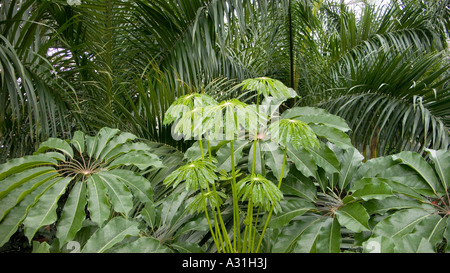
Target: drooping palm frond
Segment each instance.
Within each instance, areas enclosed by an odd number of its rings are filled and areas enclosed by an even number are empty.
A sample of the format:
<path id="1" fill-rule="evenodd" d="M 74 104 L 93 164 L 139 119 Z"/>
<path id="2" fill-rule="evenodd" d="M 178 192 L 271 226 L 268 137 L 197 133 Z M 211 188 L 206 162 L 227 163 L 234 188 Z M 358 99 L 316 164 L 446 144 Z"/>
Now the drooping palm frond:
<path id="1" fill-rule="evenodd" d="M 440 56 L 430 54 L 405 61 L 398 58 L 390 62 L 385 62 L 381 56 L 374 65 L 380 68 L 367 67 L 369 71 L 359 68 L 364 75 L 363 82 L 352 83 L 353 87 L 347 87 L 343 90 L 336 90 L 340 95 L 330 99 L 320 105 L 339 115 L 348 121 L 353 131 L 352 139 L 362 150 L 371 146 L 373 156 L 403 150 L 423 151 L 426 147 L 435 147 L 445 150 L 448 146 L 448 107 L 443 106 L 450 103 L 449 89 L 442 86 L 442 81 L 448 81 L 448 76 L 441 80 L 434 78 L 450 67 L 448 64 L 427 75 L 426 67 L 436 65 Z M 396 79 L 403 79 L 404 83 Z"/>
<path id="2" fill-rule="evenodd" d="M 222 77 L 241 80 L 246 78 L 266 75 L 269 71 L 273 71 L 278 62 L 273 62 L 272 57 L 281 52 L 277 50 L 279 44 L 276 40 L 278 25 L 271 25 L 275 22 L 273 14 L 287 1 L 219 1 L 215 0 L 205 1 L 153 1 L 142 1 L 137 1 L 135 28 L 139 31 L 134 37 L 137 46 L 141 47 L 147 59 L 156 61 L 158 65 L 166 69 L 174 69 L 182 81 L 199 88 L 212 80 Z"/>
<path id="3" fill-rule="evenodd" d="M 307 65 L 301 82 L 306 89 L 313 85 L 307 82 L 317 83 L 316 87 L 308 90 L 302 90 L 304 95 L 301 103 L 316 104 L 346 119 L 353 129 L 352 138 L 355 145 L 372 157 L 405 149 L 417 151 L 422 151 L 426 148 L 448 148 L 448 122 L 449 110 L 442 105 L 448 105 L 448 73 L 449 63 L 446 51 L 445 34 L 441 25 L 432 23 L 436 21 L 434 10 L 420 1 L 407 1 L 398 3 L 393 1 L 390 5 L 382 7 L 365 5 L 359 18 L 345 5 L 324 5 L 325 19 L 322 26 L 316 25 L 316 39 L 322 47 L 312 53 L 325 64 L 319 67 Z M 324 28 L 330 31 L 328 35 L 322 36 Z M 424 12 L 425 6 L 431 9 Z M 319 76 L 312 74 L 320 72 Z"/>
<path id="4" fill-rule="evenodd" d="M 41 141 L 51 136 L 61 136 L 70 131 L 70 120 L 67 116 L 67 112 L 77 107 L 76 103 L 72 104 L 72 98 L 65 96 L 72 87 L 65 80 L 58 77 L 56 69 L 47 58 L 46 53 L 51 45 L 45 35 L 51 30 L 45 20 L 45 11 L 46 3 L 36 4 L 32 1 L 18 1 L 13 0 L 3 2 L 0 9 L 0 71 L 1 75 L 0 82 L 0 162 L 11 156 L 19 156 L 33 149 Z M 59 34 L 64 28 L 52 29 Z"/>

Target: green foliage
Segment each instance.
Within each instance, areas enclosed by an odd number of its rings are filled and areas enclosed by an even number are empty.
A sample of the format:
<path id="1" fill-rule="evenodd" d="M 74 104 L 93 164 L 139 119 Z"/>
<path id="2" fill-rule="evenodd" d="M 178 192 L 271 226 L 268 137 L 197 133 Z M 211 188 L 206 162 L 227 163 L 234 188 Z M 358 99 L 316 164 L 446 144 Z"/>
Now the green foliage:
<path id="1" fill-rule="evenodd" d="M 261 94 L 265 97 L 274 97 L 275 99 L 284 101 L 285 100 L 297 96 L 296 92 L 291 88 L 286 87 L 282 82 L 278 80 L 265 77 L 261 77 L 259 78 L 246 79 L 240 84 L 236 85 L 236 89 L 240 87 L 244 90 L 248 90 L 257 91 L 258 95 Z"/>
<path id="2" fill-rule="evenodd" d="M 280 207 L 279 203 L 283 196 L 280 190 L 276 187 L 274 183 L 264 177 L 260 175 L 251 175 L 241 180 L 237 184 L 238 197 L 244 201 L 251 198 L 254 206 L 257 207 L 262 207 L 265 211 L 269 211 L 273 206 L 275 212 L 279 211 Z"/>
<path id="3" fill-rule="evenodd" d="M 66 1 L 2 1 L 0 12 L 0 231 L 0 246 L 14 241 L 13 235 L 24 234 L 35 252 L 65 251 L 72 241 L 80 243 L 80 250 L 87 252 L 336 252 L 344 251 L 383 252 L 449 252 L 449 169 L 448 136 L 449 120 L 448 1 L 391 1 L 383 6 L 360 3 L 360 14 L 350 5 L 333 1 L 243 1 L 83 0 L 80 5 L 71 5 Z M 38 243 L 39 236 L 51 238 L 48 242 Z M 138 142 L 137 138 L 156 142 Z"/>
<path id="4" fill-rule="evenodd" d="M 448 252 L 446 232 L 448 219 L 448 188 L 443 180 L 439 179 L 440 164 L 447 164 L 449 152 L 442 150 L 427 150 L 433 156 L 430 163 L 414 152 L 406 152 L 362 162 L 363 157 L 353 148 L 344 150 L 335 146 L 331 146 L 333 153 L 339 160 L 339 173 L 328 172 L 319 167 L 314 178 L 308 171 L 300 169 L 303 175 L 300 175 L 281 189 L 292 198 L 299 198 L 313 206 L 306 211 L 300 211 L 297 218 L 274 218 L 275 222 L 268 226 L 274 228 L 273 236 L 266 239 L 277 243 L 266 242 L 267 250 L 275 252 L 339 252 L 345 250 L 369 252 Z M 317 184 L 317 192 L 312 192 L 314 200 L 305 194 L 307 185 Z M 291 207 L 282 208 L 282 214 L 288 214 L 290 209 L 295 212 Z M 346 243 L 349 230 L 352 235 L 352 244 Z M 327 230 L 324 225 L 332 222 L 333 226 Z M 293 187 L 298 187 L 301 191 L 294 191 Z M 326 244 L 327 248 L 318 247 Z"/>
<path id="5" fill-rule="evenodd" d="M 10 160 L 0 166 L 1 208 L 2 214 L 0 222 L 1 235 L 1 245 L 5 244 L 22 223 L 25 229 L 25 234 L 30 242 L 42 227 L 56 225 L 56 237 L 61 247 L 75 238 L 86 220 L 101 228 L 114 214 L 131 215 L 135 202 L 150 202 L 153 198 L 153 190 L 148 180 L 139 174 L 139 170 L 164 167 L 159 158 L 151 152 L 151 148 L 143 142 L 134 142 L 137 136 L 109 128 L 102 128 L 96 136 L 88 136 L 78 130 L 70 141 L 54 138 L 44 141 L 33 155 Z M 97 239 L 92 239 L 92 247 L 89 242 L 86 247 L 87 251 L 102 252 L 119 241 L 108 242 L 100 247 Z M 110 236 L 117 231 L 124 235 L 135 234 L 115 229 L 108 233 L 108 223 L 105 230 L 96 232 L 104 239 L 102 232 L 107 232 Z M 119 223 L 110 225 L 119 229 Z M 118 235 L 114 240 L 124 239 Z"/>
<path id="6" fill-rule="evenodd" d="M 186 191 L 192 190 L 196 191 L 200 189 L 206 189 L 208 184 L 212 184 L 218 178 L 214 172 L 215 168 L 214 164 L 204 159 L 198 159 L 180 167 L 175 171 L 170 174 L 163 182 L 168 186 L 177 187 L 180 182 L 185 181 L 185 187 Z"/>
<path id="7" fill-rule="evenodd" d="M 298 150 L 300 146 L 305 147 L 316 147 L 320 146 L 319 141 L 316 136 L 314 132 L 307 124 L 302 122 L 298 120 L 290 119 L 282 119 L 272 123 L 269 129 L 270 135 L 275 141 L 286 146 L 290 144 L 296 149 Z"/>

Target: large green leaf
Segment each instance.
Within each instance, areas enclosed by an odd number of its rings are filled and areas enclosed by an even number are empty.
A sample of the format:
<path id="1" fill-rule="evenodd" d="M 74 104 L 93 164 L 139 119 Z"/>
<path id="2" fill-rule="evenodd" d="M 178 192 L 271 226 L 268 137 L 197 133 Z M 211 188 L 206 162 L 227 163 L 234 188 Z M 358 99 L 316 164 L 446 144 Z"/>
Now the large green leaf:
<path id="1" fill-rule="evenodd" d="M 335 211 L 336 216 L 340 224 L 353 231 L 353 232 L 357 232 L 366 231 L 370 230 L 368 223 L 369 219 L 369 215 L 366 210 L 361 204 L 357 203 L 350 203 L 341 207 Z"/>
<path id="2" fill-rule="evenodd" d="M 310 123 L 315 124 L 320 124 L 337 129 L 343 132 L 346 132 L 350 130 L 349 126 L 348 126 L 346 121 L 342 118 L 335 115 L 330 114 L 325 110 L 312 107 L 296 107 L 286 111 L 285 111 L 281 117 L 284 119 L 297 119 L 308 124 Z"/>
<path id="3" fill-rule="evenodd" d="M 387 179 L 389 184 L 397 183 L 397 189 L 401 185 L 405 186 L 403 190 L 414 191 L 414 192 L 422 194 L 426 196 L 430 196 L 434 194 L 433 190 L 431 189 L 429 185 L 421 175 L 411 168 L 406 165 L 402 164 L 397 164 L 382 171 L 376 176 Z M 394 186 L 390 186 L 393 188 L 394 190 Z"/>
<path id="4" fill-rule="evenodd" d="M 378 178 L 364 178 L 360 180 L 353 183 L 350 190 L 353 191 L 352 197 L 360 198 L 365 201 L 373 199 L 384 199 L 390 197 L 394 195 L 391 188 L 388 183 L 386 179 Z"/>
<path id="5" fill-rule="evenodd" d="M 87 202 L 86 195 L 86 183 L 79 182 L 75 183 L 68 198 L 65 204 L 60 218 L 57 224 L 57 230 L 56 235 L 60 242 L 61 247 L 72 240 L 80 229 L 85 218 L 85 207 Z"/>
<path id="6" fill-rule="evenodd" d="M 399 198 L 399 197 L 394 195 L 394 196 L 383 199 L 382 200 L 378 199 L 372 199 L 364 203 L 364 206 L 367 210 L 369 214 L 376 214 L 374 213 L 382 214 L 389 211 L 393 211 L 397 210 L 415 208 L 423 208 L 424 204 L 415 200 L 403 198 Z"/>
<path id="7" fill-rule="evenodd" d="M 339 253 L 341 244 L 341 230 L 339 222 L 336 218 L 327 218 L 324 222 L 320 229 L 316 244 L 316 249 L 317 253 Z"/>
<path id="8" fill-rule="evenodd" d="M 112 247 L 116 244 L 120 242 L 125 238 L 129 236 L 137 236 L 139 232 L 138 226 L 137 222 L 125 219 L 121 217 L 116 217 L 111 220 L 102 228 L 97 230 L 86 243 L 82 250 L 83 253 L 102 253 L 106 251 Z"/>
<path id="9" fill-rule="evenodd" d="M 425 181 L 429 186 L 435 194 L 444 192 L 442 186 L 439 182 L 432 167 L 418 154 L 413 152 L 405 151 L 398 154 L 393 155 L 393 159 L 403 163 L 414 169 Z"/>
<path id="10" fill-rule="evenodd" d="M 361 165 L 364 157 L 360 154 L 358 150 L 353 147 L 345 150 L 344 151 L 343 155 L 339 157 L 340 162 L 341 166 L 338 185 L 341 190 L 347 187 L 355 173 Z"/>
<path id="11" fill-rule="evenodd" d="M 12 208 L 5 218 L 1 221 L 0 226 L 0 246 L 3 246 L 17 230 L 19 226 L 25 218 L 30 208 L 40 197 L 55 181 L 54 180 L 50 180 L 34 191 L 33 191 L 22 200 L 19 204 Z"/>
<path id="12" fill-rule="evenodd" d="M 52 179 L 58 175 L 52 170 L 49 171 L 46 167 L 41 167 L 45 170 L 39 168 L 33 169 L 34 170 L 38 169 L 40 172 L 33 173 L 33 177 L 28 177 L 16 183 L 11 186 L 5 191 L 1 192 L 2 197 L 0 204 L 0 220 L 4 218 L 4 216 L 26 196 L 35 190 L 39 187 L 44 183 Z M 28 173 L 28 170 L 22 173 Z M 10 179 L 16 176 L 11 176 Z"/>
<path id="13" fill-rule="evenodd" d="M 163 167 L 162 163 L 159 158 L 159 157 L 152 153 L 145 151 L 140 150 L 138 151 L 132 151 L 128 153 L 122 155 L 118 157 L 110 163 L 108 167 L 111 169 L 112 168 L 120 166 L 126 166 L 133 165 L 137 167 L 141 170 L 145 170 L 151 166 L 158 168 L 162 168 Z"/>
<path id="14" fill-rule="evenodd" d="M 100 178 L 98 175 L 93 175 L 88 178 L 86 182 L 88 191 L 87 190 L 88 206 L 87 206 L 91 220 L 101 227 L 105 221 L 109 218 L 111 211 L 111 206 L 108 200 L 107 194 L 107 190 Z"/>
<path id="15" fill-rule="evenodd" d="M 398 211 L 390 215 L 386 218 L 380 221 L 373 229 L 373 237 L 380 236 L 384 236 L 395 239 L 400 238 L 405 235 L 411 233 L 415 229 L 416 225 L 422 221 L 427 221 L 428 219 L 432 219 L 433 214 L 423 209 L 412 208 Z"/>
<path id="16" fill-rule="evenodd" d="M 113 158 L 118 155 L 123 153 L 124 151 L 120 149 L 122 145 L 137 138 L 135 135 L 127 132 L 121 132 L 121 133 L 117 135 L 107 143 L 100 154 L 98 159 L 109 159 Z"/>
<path id="17" fill-rule="evenodd" d="M 407 166 L 401 165 L 396 165 L 380 173 L 380 179 L 384 179 L 383 181 L 390 186 L 393 192 L 397 193 L 419 200 L 426 201 L 426 198 L 423 196 L 429 196 L 432 192 L 422 178 L 416 173 L 410 170 Z"/>
<path id="18" fill-rule="evenodd" d="M 266 142 L 268 143 L 262 143 L 261 146 L 264 153 L 265 165 L 270 168 L 270 169 L 275 177 L 279 180 L 281 175 L 281 173 L 283 166 L 284 157 L 284 153 L 275 143 L 271 142 Z M 283 178 L 285 178 L 288 174 L 290 169 L 288 167 L 290 166 L 286 158 L 285 168 L 284 169 Z"/>
<path id="19" fill-rule="evenodd" d="M 151 149 L 149 145 L 145 143 L 141 142 L 133 142 L 135 143 L 127 142 L 118 144 L 113 140 L 117 140 L 115 138 L 110 142 L 114 142 L 114 144 L 109 148 L 113 149 L 107 153 L 104 157 L 104 161 L 109 162 L 120 155 L 128 153 L 134 151 L 150 151 Z M 133 136 L 124 136 L 124 137 L 120 142 L 129 140 Z M 105 150 L 109 147 L 108 146 L 103 149 Z M 120 138 L 121 134 L 118 138 Z M 114 148 L 111 147 L 114 146 Z"/>
<path id="20" fill-rule="evenodd" d="M 37 148 L 36 153 L 42 153 L 50 149 L 53 149 L 58 150 L 69 156 L 71 159 L 74 156 L 72 148 L 68 142 L 58 138 L 49 138 L 49 139 L 40 144 L 38 150 Z"/>
<path id="21" fill-rule="evenodd" d="M 146 203 L 145 204 L 144 208 L 141 209 L 140 214 L 143 218 L 144 220 L 150 228 L 155 229 L 156 227 L 156 217 L 155 204 L 151 201 Z"/>
<path id="22" fill-rule="evenodd" d="M 130 191 L 126 186 L 123 181 L 116 176 L 112 174 L 108 171 L 104 172 L 100 172 L 91 176 L 96 176 L 102 181 L 106 188 L 112 205 L 115 211 L 127 214 L 133 207 L 132 195 Z"/>
<path id="23" fill-rule="evenodd" d="M 299 172 L 294 169 L 290 171 L 286 178 L 284 178 L 282 185 L 281 183 L 281 188 L 282 192 L 286 195 L 290 195 L 297 196 L 306 200 L 313 202 L 315 201 L 317 190 L 313 182 L 308 178 L 304 176 Z"/>
<path id="24" fill-rule="evenodd" d="M 384 156 L 386 157 L 381 157 L 375 158 L 368 160 L 361 165 L 353 176 L 352 180 L 354 181 L 359 180 L 365 177 L 373 177 L 378 176 L 378 174 L 391 167 L 397 164 L 392 158 L 391 156 Z"/>
<path id="25" fill-rule="evenodd" d="M 126 243 L 120 244 L 109 249 L 105 252 L 112 253 L 172 253 L 173 251 L 155 238 L 151 237 L 141 237 L 134 241 Z"/>
<path id="26" fill-rule="evenodd" d="M 350 137 L 344 132 L 340 130 L 333 127 L 330 127 L 319 124 L 309 124 L 309 127 L 313 130 L 316 135 L 325 138 L 332 143 L 333 143 L 337 146 L 343 149 L 352 148 L 353 146 Z"/>
<path id="27" fill-rule="evenodd" d="M 53 179 L 57 181 L 41 196 L 33 207 L 31 207 L 24 221 L 25 230 L 25 234 L 28 238 L 30 242 L 33 238 L 36 232 L 43 226 L 51 224 L 57 221 L 57 213 L 58 201 L 65 192 L 68 185 L 70 181 L 70 178 L 60 178 Z"/>
<path id="28" fill-rule="evenodd" d="M 435 249 L 436 245 L 443 241 L 444 234 L 446 227 L 446 217 L 442 217 L 436 214 L 433 214 L 425 220 L 418 223 L 413 230 L 413 234 L 421 237 L 425 239 L 433 246 L 433 249 Z"/>
<path id="29" fill-rule="evenodd" d="M 300 199 L 288 199 L 280 201 L 281 209 L 282 211 L 272 216 L 268 225 L 268 227 L 275 228 L 279 228 L 285 226 L 293 219 L 304 214 L 310 210 L 315 209 L 315 206 L 310 202 Z"/>
<path id="30" fill-rule="evenodd" d="M 81 131 L 76 131 L 73 136 L 72 141 L 71 139 L 71 144 L 78 150 L 79 154 L 83 154 L 83 153 L 85 149 L 85 134 Z"/>
<path id="31" fill-rule="evenodd" d="M 323 218 L 316 216 L 305 216 L 298 220 L 294 222 L 290 225 L 283 227 L 280 233 L 276 238 L 272 250 L 275 253 L 285 253 L 289 252 L 300 253 L 304 253 L 315 252 L 315 243 L 318 236 L 319 236 L 320 228 L 323 224 Z"/>
<path id="32" fill-rule="evenodd" d="M 88 157 L 91 158 L 95 157 L 94 156 L 94 154 L 97 148 L 98 140 L 98 135 L 94 136 L 92 136 L 86 135 L 85 138 L 86 148 L 85 152 L 86 152 Z"/>
<path id="33" fill-rule="evenodd" d="M 312 115 L 329 115 L 329 111 L 328 113 L 327 110 L 321 108 L 313 107 L 293 107 L 283 112 L 282 117 L 283 118 L 291 118 L 299 116 Z"/>
<path id="34" fill-rule="evenodd" d="M 435 170 L 439 177 L 443 187 L 445 191 L 446 190 L 450 187 L 450 152 L 447 150 L 436 150 L 426 149 L 430 157 L 434 163 Z"/>
<path id="35" fill-rule="evenodd" d="M 57 165 L 57 161 L 46 154 L 38 154 L 34 155 L 26 156 L 20 158 L 12 159 L 5 163 L 0 166 L 0 181 L 12 174 L 17 173 L 26 169 L 42 165 Z"/>
<path id="36" fill-rule="evenodd" d="M 305 148 L 301 147 L 297 150 L 292 147 L 292 145 L 287 145 L 287 154 L 290 160 L 294 163 L 296 167 L 304 176 L 309 177 L 315 177 L 316 175 L 317 166 L 312 155 L 308 152 Z"/>
<path id="37" fill-rule="evenodd" d="M 394 250 L 397 253 L 435 253 L 434 247 L 433 246 L 427 239 L 415 234 L 408 234 L 404 236 L 401 239 L 397 240 L 395 245 Z"/>
<path id="38" fill-rule="evenodd" d="M 100 155 L 103 151 L 107 144 L 115 135 L 119 133 L 119 130 L 105 127 L 104 127 L 100 129 L 95 138 L 96 138 L 96 145 L 95 149 L 96 149 L 94 157 L 98 159 Z"/>
<path id="39" fill-rule="evenodd" d="M 316 148 L 308 147 L 306 148 L 314 160 L 314 161 L 317 165 L 321 167 L 328 173 L 338 173 L 340 169 L 340 164 L 336 156 L 332 150 L 325 144 L 321 141 L 320 148 Z"/>
<path id="40" fill-rule="evenodd" d="M 114 176 L 116 181 L 119 181 L 126 185 L 132 192 L 134 196 L 138 198 L 142 202 L 147 202 L 153 199 L 153 190 L 149 181 L 142 176 L 137 174 L 133 171 L 122 169 L 115 169 L 107 172 L 108 176 Z"/>

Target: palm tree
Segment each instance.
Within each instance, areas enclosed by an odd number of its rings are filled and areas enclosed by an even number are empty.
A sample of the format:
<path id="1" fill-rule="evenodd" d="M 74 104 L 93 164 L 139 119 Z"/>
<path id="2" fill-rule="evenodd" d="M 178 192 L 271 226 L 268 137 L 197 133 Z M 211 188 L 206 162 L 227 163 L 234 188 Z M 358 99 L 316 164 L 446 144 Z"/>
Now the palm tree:
<path id="1" fill-rule="evenodd" d="M 338 4 L 328 3 L 319 8 L 322 12 L 313 20 L 302 22 L 310 28 L 310 34 L 306 36 L 309 40 L 307 53 L 298 55 L 302 69 L 300 73 L 299 85 L 297 89 L 304 99 L 299 104 L 315 104 L 341 116 L 348 121 L 353 131 L 352 140 L 357 147 L 371 157 L 406 150 L 411 150 L 423 152 L 425 148 L 448 149 L 449 107 L 448 71 L 449 65 L 447 44 L 448 30 L 448 1 L 392 1 L 386 6 L 364 5 L 359 15 L 342 3 Z M 298 11 L 306 18 L 312 18 L 312 9 L 304 9 L 304 3 L 298 1 Z"/>
<path id="2" fill-rule="evenodd" d="M 0 71 L 1 75 L 0 84 L 0 161 L 24 154 L 37 147 L 38 143 L 51 136 L 63 135 L 70 131 L 70 122 L 77 119 L 75 115 L 68 117 L 67 113 L 71 111 L 79 111 L 76 91 L 67 79 L 59 75 L 71 61 L 63 56 L 63 52 L 49 51 L 55 44 L 56 37 L 66 30 L 67 24 L 63 26 L 58 26 L 46 18 L 48 3 L 36 3 L 32 1 L 20 1 L 12 0 L 1 2 L 0 7 Z"/>
<path id="3" fill-rule="evenodd" d="M 391 1 L 390 5 L 380 6 L 361 3 L 359 13 L 342 2 L 318 0 L 194 1 L 172 0 L 95 1 L 91 0 L 75 1 L 26 1 L 8 0 L 0 8 L 2 82 L 0 137 L 4 158 L 25 153 L 46 137 L 69 135 L 78 128 L 90 133 L 106 126 L 128 130 L 143 138 L 182 147 L 171 139 L 170 130 L 162 125 L 162 114 L 177 97 L 193 91 L 208 92 L 221 100 L 236 97 L 249 103 L 256 98 L 252 94 L 230 87 L 246 78 L 264 76 L 278 79 L 294 89 L 302 98 L 289 104 L 320 106 L 347 119 L 353 129 L 352 138 L 355 145 L 371 157 L 404 149 L 421 151 L 425 148 L 447 148 L 449 120 L 448 61 L 448 46 L 449 14 L 448 1 Z"/>

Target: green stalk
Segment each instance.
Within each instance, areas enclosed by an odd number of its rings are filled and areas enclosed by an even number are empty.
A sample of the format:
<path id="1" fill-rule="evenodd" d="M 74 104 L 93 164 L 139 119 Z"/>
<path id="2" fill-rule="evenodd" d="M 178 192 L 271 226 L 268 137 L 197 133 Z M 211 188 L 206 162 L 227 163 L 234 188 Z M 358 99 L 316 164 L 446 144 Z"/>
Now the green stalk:
<path id="1" fill-rule="evenodd" d="M 223 235 L 225 239 L 225 243 L 227 244 L 229 249 L 229 253 L 232 253 L 233 251 L 233 247 L 232 245 L 227 231 L 221 215 L 220 208 L 216 208 L 218 209 L 218 215 L 220 223 L 222 230 Z"/>
<path id="2" fill-rule="evenodd" d="M 207 208 L 205 203 L 205 213 L 212 236 L 217 248 L 217 251 L 220 252 L 220 247 L 218 243 L 216 238 L 215 233 L 211 225 L 208 213 L 207 212 Z M 200 132 L 199 133 L 199 140 L 198 140 L 201 153 L 201 158 L 204 159 L 204 155 L 202 143 L 202 138 Z M 216 232 L 218 230 L 217 217 L 214 209 L 212 206 L 212 211 L 214 219 L 215 227 Z M 207 188 L 208 194 L 210 191 L 209 186 L 207 182 Z M 220 242 L 223 246 L 223 242 L 221 238 L 220 237 Z M 208 147 L 210 150 L 210 145 L 208 140 Z M 208 155 L 210 156 L 209 160 L 211 161 L 211 153 Z M 213 185 L 215 189 L 215 185 L 213 183 Z M 203 194 L 203 189 L 202 192 Z"/>
<path id="3" fill-rule="evenodd" d="M 216 228 L 223 246 L 224 251 L 226 251 L 226 247 L 228 243 L 229 250 L 231 253 L 232 249 L 232 246 L 229 238 L 228 233 L 225 227 L 225 225 L 221 216 L 221 212 L 220 207 L 216 207 L 220 225 L 222 229 L 223 237 L 225 238 L 225 242 L 224 243 L 222 237 L 220 234 L 220 229 L 217 222 L 216 223 Z M 209 139 L 207 139 L 209 161 L 212 162 L 211 146 L 210 143 Z M 214 193 L 218 192 L 216 190 L 215 184 L 214 182 L 212 186 L 213 187 L 213 191 Z M 216 221 L 216 217 L 215 210 L 214 212 L 213 210 L 215 222 Z M 209 187 L 208 185 L 208 189 L 209 191 Z"/>
<path id="4" fill-rule="evenodd" d="M 245 223 L 246 226 L 245 227 L 243 243 L 242 250 L 243 253 L 247 253 L 247 229 L 248 231 L 248 250 L 250 250 L 251 242 L 252 227 L 253 221 L 253 213 L 252 215 L 253 209 L 253 205 L 252 198 L 250 197 L 248 202 L 247 217 L 246 221 L 250 221 L 250 223 Z"/>
<path id="5" fill-rule="evenodd" d="M 259 130 L 259 122 L 257 122 L 256 127 L 255 136 L 254 134 L 253 152 L 252 170 L 252 175 L 255 174 L 256 155 L 256 149 L 258 138 L 257 138 Z M 259 94 L 257 94 L 256 110 L 259 115 Z"/>
<path id="6" fill-rule="evenodd" d="M 257 226 L 260 212 L 261 206 L 259 206 L 258 209 L 256 218 L 254 228 L 252 239 L 252 245 L 251 250 L 252 254 L 254 252 L 255 242 L 256 234 L 257 230 Z"/>
<path id="7" fill-rule="evenodd" d="M 253 205 L 250 196 L 248 206 L 247 217 L 251 217 L 249 226 L 246 223 L 244 234 L 244 244 L 242 250 L 244 252 L 246 252 L 246 245 L 247 237 L 246 239 L 247 233 L 247 229 L 249 229 L 249 235 L 248 237 L 249 243 L 248 247 L 250 251 L 250 248 L 252 236 L 252 231 L 253 213 L 252 215 Z M 256 161 L 256 155 L 258 139 L 259 125 L 259 121 L 257 121 L 256 125 L 256 129 L 254 135 L 253 150 L 252 171 L 252 175 L 256 174 L 255 173 Z M 260 96 L 258 92 L 257 91 L 257 95 L 256 108 L 257 114 L 259 114 L 259 102 Z"/>
<path id="8" fill-rule="evenodd" d="M 205 208 L 205 213 L 207 220 L 208 224 L 211 234 L 212 237 L 218 251 L 219 253 L 220 251 L 220 247 L 211 224 L 208 212 L 207 211 L 207 206 L 205 202 L 204 210 Z M 203 189 L 200 188 L 202 195 L 203 193 Z"/>
<path id="9" fill-rule="evenodd" d="M 256 253 L 258 252 L 262 242 L 262 240 L 266 230 L 272 214 L 273 213 L 274 205 L 276 204 L 272 204 L 272 206 L 267 219 L 263 228 L 263 230 L 257 246 Z M 278 185 L 278 189 L 280 189 L 284 173 L 285 166 L 286 164 L 286 160 L 287 146 L 285 146 L 283 160 L 282 168 L 280 176 Z"/>
<path id="10" fill-rule="evenodd" d="M 232 182 L 231 187 L 232 185 L 233 205 L 233 210 L 234 216 L 233 218 L 234 222 L 233 226 L 234 234 L 234 249 L 235 251 L 239 249 L 240 247 L 240 225 L 239 212 L 237 196 L 236 175 L 235 169 L 234 148 L 234 140 L 230 141 L 231 154 L 231 158 L 232 178 Z"/>

